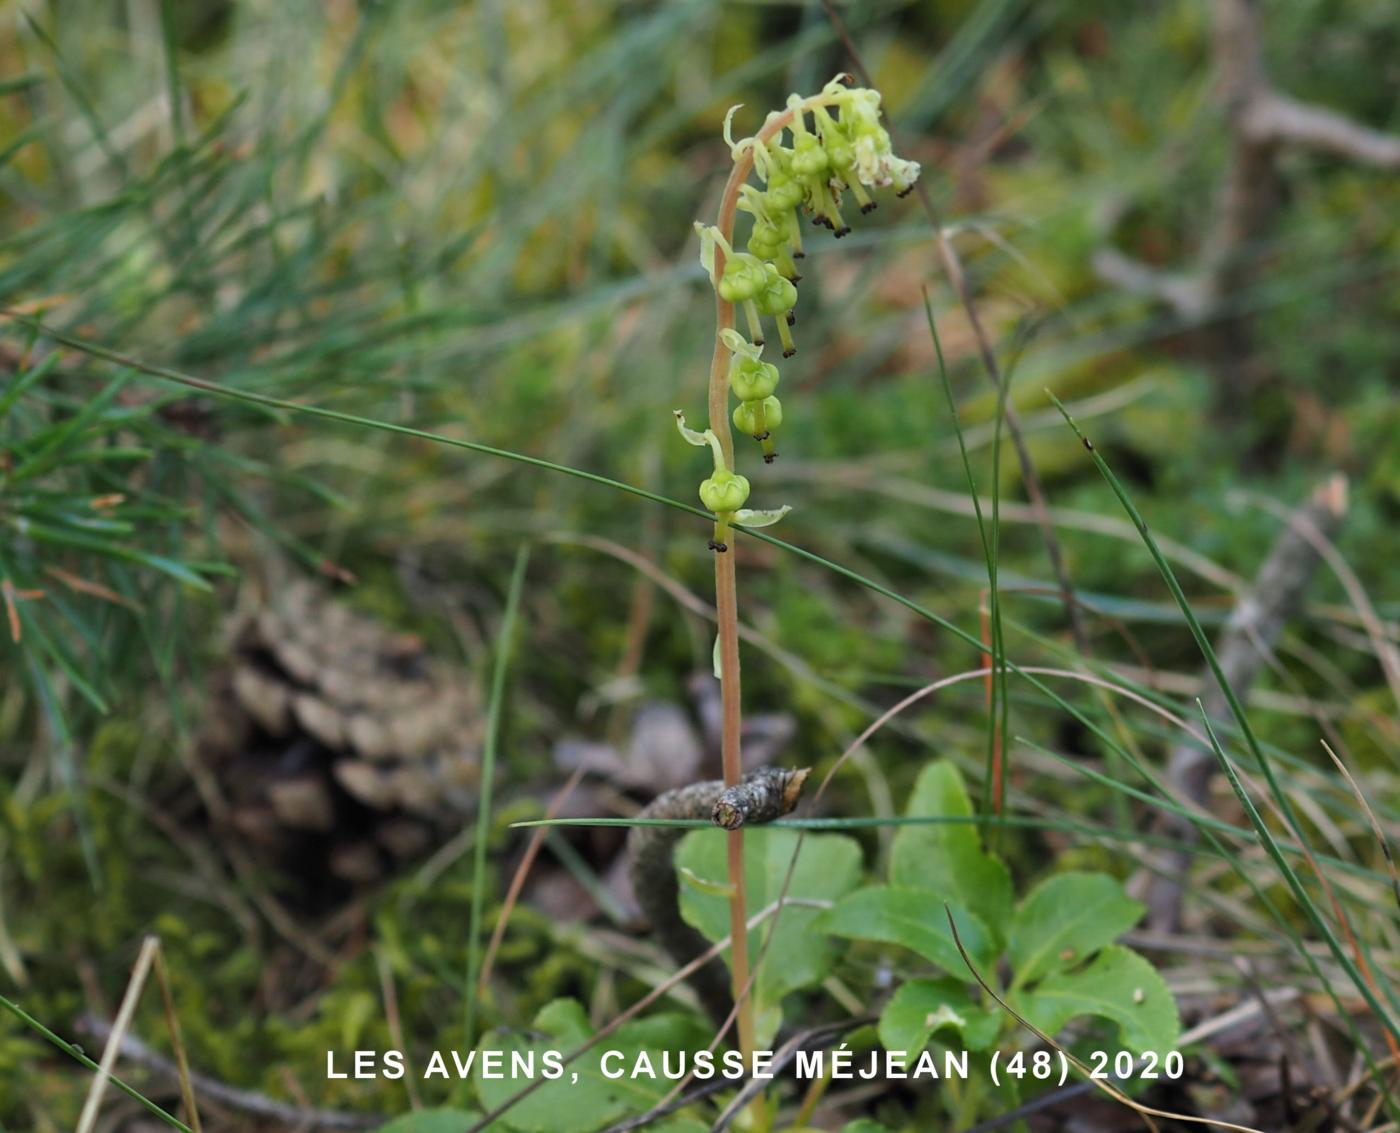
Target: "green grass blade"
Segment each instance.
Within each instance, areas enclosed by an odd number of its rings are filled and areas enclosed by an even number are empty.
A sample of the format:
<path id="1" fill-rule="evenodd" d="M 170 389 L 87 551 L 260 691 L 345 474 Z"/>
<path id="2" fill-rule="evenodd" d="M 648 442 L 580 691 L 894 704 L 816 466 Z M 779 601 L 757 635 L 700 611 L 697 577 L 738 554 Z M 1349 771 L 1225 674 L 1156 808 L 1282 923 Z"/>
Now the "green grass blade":
<path id="1" fill-rule="evenodd" d="M 1005 736 L 1005 721 L 998 716 L 998 707 L 1006 702 L 1005 674 L 998 569 L 997 534 L 999 514 L 999 450 L 1002 424 L 1004 420 L 1004 382 L 999 390 L 993 449 L 993 513 L 990 537 L 968 451 L 927 289 L 923 294 L 926 319 L 935 349 L 938 372 L 957 440 L 965 477 L 973 503 L 976 524 L 984 554 L 987 584 L 992 657 L 991 702 L 988 706 L 988 720 L 983 788 L 982 812 L 987 815 L 1002 809 L 1004 798 L 992 797 L 993 766 L 998 727 Z"/>
<path id="2" fill-rule="evenodd" d="M 1264 777 L 1281 814 L 1300 843 L 1305 840 L 1300 823 L 1265 754 L 1236 693 L 1226 678 L 1213 648 L 1171 568 L 1155 542 L 1143 518 L 1119 480 L 1053 392 L 1049 396 L 1084 445 L 1094 463 L 1132 521 L 1180 610 L 1227 702 L 1241 736 Z M 1207 731 L 1218 759 L 1270 855 L 1303 910 L 1376 1017 L 1393 1034 L 1400 1038 L 1400 1027 L 1370 987 L 1340 943 L 1319 908 L 1282 855 L 1272 835 L 1263 824 L 1254 805 L 1239 786 L 1236 774 L 1218 743 L 1213 727 L 1207 722 Z"/>
<path id="3" fill-rule="evenodd" d="M 1342 948 L 1304 887 L 1301 880 L 1284 857 L 1278 843 L 1243 786 L 1221 745 L 1203 704 L 1198 700 L 1197 705 L 1212 749 L 1232 789 L 1258 835 L 1259 840 L 1285 880 L 1295 899 L 1325 938 L 1334 956 L 1347 972 L 1357 990 L 1372 1009 L 1378 1022 L 1400 1038 L 1395 1021 L 1381 1004 L 1365 979 Z M 1356 1046 L 1385 1095 L 1388 1109 L 1395 1115 L 1396 1102 L 1386 1081 L 1363 1038 L 1356 1029 L 1350 1013 L 1328 981 L 1322 979 L 1323 986 L 1336 1007 L 1339 1018 L 1347 1020 Z"/>
<path id="4" fill-rule="evenodd" d="M 677 509 L 708 520 L 714 517 L 701 509 L 611 478 L 524 454 L 406 426 L 226 386 L 169 368 L 147 363 L 47 326 L 40 326 L 42 334 L 74 349 L 145 374 L 183 385 L 217 397 L 419 439 L 509 460 L 585 480 Z"/>
<path id="5" fill-rule="evenodd" d="M 63 1039 L 26 1012 L 17 1004 L 0 994 L 0 1007 L 6 1010 L 57 1048 L 91 1070 L 97 1071 L 101 1068 L 79 1048 Z M 192 1133 L 190 1127 L 148 1099 L 115 1075 L 109 1075 L 108 1080 L 113 1086 L 141 1105 L 148 1111 L 167 1125 L 184 1133 Z"/>
<path id="6" fill-rule="evenodd" d="M 492 791 L 507 676 L 526 569 L 529 559 L 529 548 L 527 543 L 518 550 L 497 644 L 482 757 L 481 784 L 476 821 L 464 1012 L 464 1034 L 466 1043 L 474 1042 L 478 997 L 477 981 L 480 964 L 481 932 L 486 879 L 486 863 L 493 800 Z"/>

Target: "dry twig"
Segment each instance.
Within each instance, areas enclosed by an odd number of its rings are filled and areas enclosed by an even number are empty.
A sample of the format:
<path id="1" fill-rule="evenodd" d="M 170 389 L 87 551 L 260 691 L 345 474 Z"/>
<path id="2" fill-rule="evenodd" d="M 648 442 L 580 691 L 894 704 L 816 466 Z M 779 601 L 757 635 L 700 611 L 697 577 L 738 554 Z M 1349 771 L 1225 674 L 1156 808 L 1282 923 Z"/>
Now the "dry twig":
<path id="1" fill-rule="evenodd" d="M 126 1035 L 150 973 L 155 972 L 167 1024 L 177 1061 L 169 1064 L 171 1074 L 178 1083 L 189 1124 L 194 1133 L 200 1133 L 201 1127 L 193 1085 L 158 937 L 148 935 L 143 942 L 115 1021 L 107 1030 L 106 1044 L 98 1071 L 90 1086 L 77 1127 L 78 1133 L 89 1133 L 95 1127 L 102 1099 L 116 1062 L 123 1052 Z"/>

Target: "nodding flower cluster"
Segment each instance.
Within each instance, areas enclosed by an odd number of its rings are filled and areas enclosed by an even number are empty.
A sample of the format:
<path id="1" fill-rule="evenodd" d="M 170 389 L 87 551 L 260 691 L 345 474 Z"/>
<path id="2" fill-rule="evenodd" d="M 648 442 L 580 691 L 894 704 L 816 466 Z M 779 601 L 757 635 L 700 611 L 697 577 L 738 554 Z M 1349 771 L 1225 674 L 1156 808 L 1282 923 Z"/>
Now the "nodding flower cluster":
<path id="1" fill-rule="evenodd" d="M 804 256 L 799 219 L 801 210 L 840 238 L 851 231 L 840 211 L 842 193 L 849 191 L 865 214 L 877 206 L 867 190 L 892 185 L 901 197 L 911 191 L 919 175 L 919 164 L 894 156 L 888 133 L 880 121 L 880 94 L 875 90 L 847 87 L 840 75 L 813 97 L 789 96 L 786 111 L 774 112 L 758 135 L 735 142 L 730 132 L 735 106 L 726 117 L 724 133 L 736 163 L 748 157 L 764 186 L 740 185 L 736 207 L 754 218 L 745 251 L 736 251 L 724 231 L 697 223 L 702 261 L 721 299 L 744 311 L 748 336 L 726 327 L 719 335 L 730 356 L 728 384 L 740 401 L 733 414 L 734 427 L 760 442 L 765 463 L 777 458 L 772 436 L 783 420 L 783 407 L 775 393 L 780 378 L 777 365 L 762 361 L 764 317 L 774 319 L 784 359 L 797 352 L 792 335 L 800 277 L 796 262 Z M 718 442 L 714 443 L 715 473 L 700 486 L 701 501 L 717 516 L 713 548 L 723 552 L 729 522 L 757 525 L 739 517 L 749 491 L 748 480 L 727 468 Z M 677 413 L 682 434 L 694 444 L 706 445 L 711 434 L 686 429 Z M 716 272 L 715 247 L 723 251 L 723 272 Z M 781 517 L 782 511 L 744 514 Z M 791 134 L 791 145 L 784 145 L 784 133 Z"/>
<path id="2" fill-rule="evenodd" d="M 715 514 L 715 530 L 709 546 L 718 553 L 726 550 L 729 524 L 733 523 L 752 528 L 764 527 L 776 523 L 791 510 L 788 506 L 770 510 L 756 510 L 743 507 L 750 493 L 750 484 L 747 478 L 730 470 L 718 438 L 712 429 L 706 429 L 703 433 L 687 428 L 682 411 L 675 412 L 677 427 L 683 438 L 693 445 L 712 449 L 714 472 L 700 484 L 699 496 L 705 507 Z"/>

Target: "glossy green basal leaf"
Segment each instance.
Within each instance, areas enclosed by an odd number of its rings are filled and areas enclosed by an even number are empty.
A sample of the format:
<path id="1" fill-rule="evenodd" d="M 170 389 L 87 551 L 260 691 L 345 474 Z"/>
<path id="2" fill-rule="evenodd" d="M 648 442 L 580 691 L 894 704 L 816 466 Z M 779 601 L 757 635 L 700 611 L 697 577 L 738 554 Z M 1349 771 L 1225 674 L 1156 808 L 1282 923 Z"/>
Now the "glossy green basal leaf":
<path id="1" fill-rule="evenodd" d="M 899 827 L 893 839 L 889 877 L 894 886 L 930 891 L 976 914 L 998 945 L 1005 943 L 1013 906 L 1013 889 L 1009 872 L 1001 861 L 983 850 L 978 830 L 971 823 Z M 905 813 L 911 817 L 971 817 L 974 812 L 958 770 L 951 762 L 939 761 L 927 765 L 920 774 Z"/>
<path id="2" fill-rule="evenodd" d="M 955 943 L 943 897 L 925 890 L 887 886 L 871 886 L 845 896 L 820 922 L 826 932 L 843 937 L 898 945 L 909 949 L 956 977 L 973 979 Z M 980 918 L 964 909 L 950 905 L 961 942 L 979 971 L 988 973 L 999 952 L 995 939 Z"/>
<path id="3" fill-rule="evenodd" d="M 986 1011 L 972 999 L 970 986 L 954 977 L 934 980 L 921 979 L 907 981 L 900 986 L 883 1010 L 878 1025 L 880 1041 L 887 1051 L 903 1051 L 912 1059 L 935 1036 L 942 1036 L 953 1045 L 973 1051 L 986 1050 L 994 1044 L 1001 1025 L 999 1013 Z"/>
<path id="4" fill-rule="evenodd" d="M 759 1044 L 771 1041 L 781 1020 L 780 1005 L 784 994 L 818 983 L 830 973 L 834 950 L 825 933 L 814 926 L 821 909 L 787 906 L 782 912 L 775 935 L 756 977 L 755 1000 Z M 713 942 L 729 934 L 729 901 L 718 894 L 727 877 L 727 855 L 724 831 L 696 830 L 682 839 L 675 853 L 675 863 L 705 884 L 682 884 L 679 907 L 683 918 Z M 860 880 L 862 857 L 858 843 L 843 834 L 807 835 L 788 892 L 788 897 L 834 902 L 855 887 Z M 745 879 L 748 914 L 752 916 L 779 898 L 799 835 L 795 831 L 779 828 L 755 828 L 745 835 Z M 770 926 L 765 922 L 750 932 L 750 957 L 755 958 Z"/>
<path id="5" fill-rule="evenodd" d="M 522 1133 L 588 1133 L 653 1106 L 674 1084 L 661 1076 L 662 1052 L 687 1053 L 705 1048 L 710 1035 L 687 1016 L 672 1014 L 645 1018 L 623 1025 L 610 1039 L 563 1068 L 563 1075 L 549 1082 L 510 1108 L 500 1122 Z M 537 1077 L 542 1076 L 544 1051 L 568 1052 L 592 1035 L 583 1007 L 573 999 L 559 999 L 545 1006 L 535 1018 L 528 1035 L 495 1033 L 485 1037 L 477 1056 L 488 1050 L 505 1051 L 504 1074 L 493 1079 L 474 1073 L 479 1102 L 488 1111 L 507 1101 L 530 1079 L 511 1074 L 511 1052 L 535 1052 Z M 638 1055 L 644 1051 L 650 1056 L 657 1077 L 630 1073 Z M 603 1074 L 602 1060 L 607 1051 L 621 1051 L 621 1060 L 609 1058 L 608 1069 L 624 1071 L 620 1077 L 610 1078 Z"/>
<path id="6" fill-rule="evenodd" d="M 1144 958 L 1127 948 L 1114 945 L 1104 948 L 1090 964 L 1075 971 L 1050 973 L 1032 990 L 1013 998 L 1012 1005 L 1040 1030 L 1053 1036 L 1070 1020 L 1082 1016 L 1097 1016 L 1118 1024 L 1122 1046 L 1137 1053 L 1149 1051 L 1166 1052 L 1172 1048 L 1180 1035 L 1180 1023 L 1176 1004 L 1164 980 Z"/>
<path id="7" fill-rule="evenodd" d="M 1111 943 L 1139 920 L 1145 908 L 1127 896 L 1120 882 L 1107 874 L 1065 873 L 1050 877 L 1039 885 L 1021 902 L 1013 917 L 1008 948 L 1015 986 L 1027 986 L 1050 972 L 1075 968 L 1103 946 Z"/>

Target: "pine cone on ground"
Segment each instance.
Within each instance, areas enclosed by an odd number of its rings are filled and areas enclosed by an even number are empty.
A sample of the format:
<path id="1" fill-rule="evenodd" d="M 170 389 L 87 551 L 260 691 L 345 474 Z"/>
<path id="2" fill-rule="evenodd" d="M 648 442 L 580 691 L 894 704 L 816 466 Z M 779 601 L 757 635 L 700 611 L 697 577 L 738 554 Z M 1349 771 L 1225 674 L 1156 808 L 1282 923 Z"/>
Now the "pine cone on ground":
<path id="1" fill-rule="evenodd" d="M 215 678 L 215 709 L 200 741 L 200 756 L 213 773 L 222 794 L 228 833 L 246 842 L 258 858 L 318 891 L 328 882 L 359 883 L 374 881 L 438 843 L 470 813 L 474 803 L 483 717 L 478 690 L 463 671 L 429 655 L 419 637 L 397 632 L 331 598 L 324 588 L 305 582 L 291 585 L 233 627 L 231 664 Z"/>

